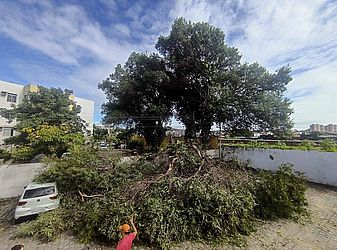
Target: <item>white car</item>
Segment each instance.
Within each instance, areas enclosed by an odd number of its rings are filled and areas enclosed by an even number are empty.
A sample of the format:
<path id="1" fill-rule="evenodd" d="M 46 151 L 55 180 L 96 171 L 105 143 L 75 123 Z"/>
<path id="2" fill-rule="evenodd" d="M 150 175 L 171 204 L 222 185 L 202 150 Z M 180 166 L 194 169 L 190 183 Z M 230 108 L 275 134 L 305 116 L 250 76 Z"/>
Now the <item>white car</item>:
<path id="1" fill-rule="evenodd" d="M 108 147 L 109 146 L 105 143 L 100 143 L 99 147 L 101 148 L 99 149 L 107 149 Z"/>
<path id="2" fill-rule="evenodd" d="M 57 189 L 56 183 L 44 183 L 42 184 L 32 183 L 25 187 L 24 191 L 20 198 L 17 206 L 15 210 L 15 220 L 28 216 L 38 214 L 55 209 L 59 206 L 60 202 Z"/>

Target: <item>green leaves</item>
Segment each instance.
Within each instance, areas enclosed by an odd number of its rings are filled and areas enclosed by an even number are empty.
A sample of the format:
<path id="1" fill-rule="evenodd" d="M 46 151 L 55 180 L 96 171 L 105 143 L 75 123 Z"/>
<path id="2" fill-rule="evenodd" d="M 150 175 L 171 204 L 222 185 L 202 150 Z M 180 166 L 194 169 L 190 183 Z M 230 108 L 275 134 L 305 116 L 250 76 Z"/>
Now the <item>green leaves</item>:
<path id="1" fill-rule="evenodd" d="M 263 171 L 260 174 L 260 179 L 258 179 L 255 193 L 257 205 L 255 210 L 257 215 L 261 218 L 265 219 L 288 218 L 295 218 L 306 212 L 306 208 L 307 202 L 305 196 L 305 192 L 307 188 L 307 181 L 303 174 L 299 172 L 295 172 L 290 164 L 286 164 L 281 166 L 279 170 L 274 173 Z"/>
<path id="2" fill-rule="evenodd" d="M 13 143 L 21 146 L 13 155 L 14 159 L 19 160 L 27 160 L 32 158 L 37 154 L 42 153 L 48 155 L 54 154 L 60 157 L 69 148 L 75 144 L 80 144 L 84 142 L 83 129 L 83 121 L 78 115 L 81 109 L 73 100 L 72 91 L 53 88 L 48 89 L 38 85 L 37 91 L 32 92 L 28 92 L 24 97 L 21 103 L 13 109 L 1 111 L 2 116 L 15 119 L 18 123 L 15 127 L 21 134 L 15 137 L 8 139 L 6 143 Z"/>
<path id="3" fill-rule="evenodd" d="M 182 18 L 178 18 L 174 22 L 168 36 L 160 36 L 155 47 L 161 55 L 132 53 L 124 66 L 118 65 L 113 73 L 98 86 L 106 93 L 108 102 L 102 105 L 106 121 L 130 126 L 135 128 L 137 132 L 145 136 L 147 143 L 155 148 L 159 146 L 163 135 L 162 123 L 172 117 L 174 112 L 175 118 L 185 125 L 185 138 L 193 140 L 200 131 L 203 144 L 207 145 L 211 128 L 214 123 L 221 123 L 226 132 L 237 134 L 248 131 L 271 131 L 279 135 L 286 135 L 293 125 L 290 118 L 292 112 L 290 100 L 284 97 L 287 85 L 292 79 L 290 75 L 291 70 L 289 66 L 284 66 L 272 73 L 258 63 L 242 63 L 239 49 L 226 45 L 223 31 L 205 22 L 191 23 Z"/>
<path id="4" fill-rule="evenodd" d="M 16 236 L 23 237 L 33 237 L 46 242 L 55 240 L 60 234 L 66 230 L 67 226 L 67 221 L 65 218 L 65 210 L 62 208 L 58 208 L 58 209 L 48 212 L 39 215 L 38 219 L 35 220 L 28 223 L 21 224 L 16 233 Z"/>
<path id="5" fill-rule="evenodd" d="M 102 105 L 103 113 L 106 115 L 104 119 L 107 123 L 123 124 L 130 127 L 134 127 L 137 132 L 145 137 L 147 143 L 151 149 L 156 150 L 159 146 L 165 134 L 163 123 L 167 121 L 172 112 L 172 103 L 168 98 L 167 88 L 169 80 L 165 70 L 165 66 L 164 62 L 158 55 L 154 54 L 149 55 L 137 53 L 132 53 L 124 66 L 118 65 L 115 69 L 114 73 L 109 76 L 106 80 L 99 84 L 99 88 L 103 90 L 107 96 L 108 102 Z"/>
<path id="6" fill-rule="evenodd" d="M 77 132 L 82 130 L 83 126 L 83 121 L 79 118 L 78 114 L 80 111 L 81 107 L 76 104 L 71 96 L 72 91 L 53 88 L 48 89 L 38 85 L 37 91 L 27 93 L 21 103 L 15 108 L 1 113 L 2 116 L 15 118 L 18 122 L 16 126 L 20 133 L 23 128 L 35 128 L 36 126 L 45 124 L 58 126 L 62 124 L 66 124 L 70 126 L 72 130 Z"/>
<path id="7" fill-rule="evenodd" d="M 256 218 L 272 219 L 277 218 L 292 218 L 306 211 L 305 180 L 302 174 L 294 172 L 290 166 L 283 166 L 276 173 L 264 172 L 258 174 L 247 169 L 235 162 L 223 162 L 207 159 L 207 163 L 199 170 L 203 161 L 196 149 L 180 142 L 168 147 L 151 160 L 142 157 L 136 161 L 128 163 L 102 155 L 102 152 L 86 147 L 75 147 L 66 158 L 55 159 L 47 170 L 36 180 L 45 182 L 56 181 L 62 196 L 61 214 L 57 213 L 55 229 L 58 233 L 58 221 L 77 236 L 83 243 L 97 240 L 115 242 L 119 240 L 118 226 L 127 223 L 130 215 L 135 213 L 135 222 L 139 232 L 139 238 L 141 242 L 162 249 L 169 249 L 173 244 L 185 241 L 203 241 L 211 243 L 227 240 L 236 244 L 243 244 L 242 236 L 247 235 L 254 230 Z M 40 217 L 37 222 L 32 223 L 32 235 L 43 235 L 49 230 L 53 232 L 54 225 L 45 223 L 45 217 Z M 86 198 L 82 201 L 79 195 L 78 190 L 88 195 L 102 194 L 98 197 Z"/>

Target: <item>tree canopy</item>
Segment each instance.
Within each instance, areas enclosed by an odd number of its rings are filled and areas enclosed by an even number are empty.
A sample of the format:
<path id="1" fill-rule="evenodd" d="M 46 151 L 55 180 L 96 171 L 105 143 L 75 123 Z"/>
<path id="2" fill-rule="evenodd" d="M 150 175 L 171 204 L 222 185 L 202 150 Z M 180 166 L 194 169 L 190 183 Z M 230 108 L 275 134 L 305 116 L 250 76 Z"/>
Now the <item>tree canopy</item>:
<path id="1" fill-rule="evenodd" d="M 43 124 L 60 126 L 58 125 L 69 125 L 72 131 L 76 132 L 80 131 L 84 128 L 82 119 L 78 115 L 82 108 L 74 102 L 71 96 L 73 92 L 67 89 L 63 91 L 61 88 L 46 88 L 38 85 L 38 90 L 35 92 L 28 92 L 25 96 L 20 104 L 13 108 L 8 110 L 4 109 L 1 111 L 1 115 L 11 121 L 16 120 L 17 122 L 16 128 L 20 131 L 24 128 L 34 128 Z"/>
<path id="2" fill-rule="evenodd" d="M 150 55 L 138 53 L 132 53 L 124 66 L 117 65 L 114 72 L 105 80 L 99 86 L 107 95 L 108 102 L 102 105 L 105 122 L 111 122 L 128 126 L 134 126 L 138 132 L 144 136 L 149 145 L 153 148 L 157 148 L 160 144 L 165 133 L 163 125 L 169 118 L 172 114 L 172 103 L 168 96 L 169 78 L 165 71 L 165 64 L 164 60 L 154 53 Z"/>
<path id="3" fill-rule="evenodd" d="M 11 143 L 23 145 L 23 151 L 31 152 L 32 155 L 28 155 L 27 158 L 31 157 L 39 153 L 62 155 L 72 143 L 83 143 L 83 130 L 84 128 L 83 121 L 78 115 L 81 109 L 81 107 L 75 103 L 72 97 L 72 91 L 68 90 L 64 90 L 57 88 L 46 88 L 39 85 L 37 92 L 28 92 L 24 97 L 21 103 L 11 109 L 2 109 L 0 114 L 11 122 L 15 119 L 17 123 L 14 128 L 21 134 L 13 138 L 10 138 L 9 143 Z M 26 151 L 27 147 L 31 149 Z"/>
<path id="4" fill-rule="evenodd" d="M 151 55 L 132 53 L 124 66 L 118 65 L 108 79 L 102 82 L 99 86 L 107 95 L 108 102 L 103 105 L 103 111 L 107 122 L 122 122 L 129 125 L 133 124 L 137 131 L 144 135 L 148 142 L 158 135 L 158 129 L 162 132 L 162 123 L 174 115 L 176 119 L 184 124 L 186 129 L 185 134 L 186 139 L 194 139 L 199 131 L 205 144 L 208 140 L 211 128 L 216 123 L 222 124 L 225 130 L 230 133 L 242 133 L 246 131 L 270 131 L 280 134 L 284 133 L 292 127 L 290 116 L 292 112 L 290 100 L 284 97 L 286 86 L 291 80 L 290 74 L 291 70 L 289 66 L 284 66 L 272 73 L 258 63 L 241 63 L 241 55 L 237 48 L 229 46 L 225 43 L 225 35 L 220 29 L 203 22 L 195 23 L 189 22 L 182 18 L 174 20 L 171 31 L 168 36 L 160 36 L 156 45 L 159 55 L 155 54 Z M 151 128 L 147 132 L 145 128 Z"/>
<path id="5" fill-rule="evenodd" d="M 108 136 L 109 132 L 108 130 L 104 128 L 100 128 L 100 127 L 94 125 L 93 130 L 93 139 L 96 141 L 106 141 L 106 140 Z"/>

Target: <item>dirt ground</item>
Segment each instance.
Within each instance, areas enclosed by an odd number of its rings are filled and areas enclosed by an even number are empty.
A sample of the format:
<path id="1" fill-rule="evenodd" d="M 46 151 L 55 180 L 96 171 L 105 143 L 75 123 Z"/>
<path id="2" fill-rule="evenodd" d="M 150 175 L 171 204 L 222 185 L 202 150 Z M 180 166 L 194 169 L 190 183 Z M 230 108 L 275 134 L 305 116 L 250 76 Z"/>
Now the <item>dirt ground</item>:
<path id="1" fill-rule="evenodd" d="M 309 219 L 304 219 L 297 223 L 289 220 L 281 220 L 261 223 L 256 232 L 246 238 L 247 243 L 244 249 L 297 249 L 301 250 L 322 249 L 337 249 L 337 189 L 318 185 L 310 185 L 307 194 L 310 215 Z M 43 244 L 31 238 L 17 239 L 14 237 L 17 226 L 13 224 L 13 213 L 16 203 L 16 199 L 0 200 L 0 249 L 5 250 L 9 249 L 16 244 L 25 244 L 25 250 L 40 250 L 44 249 L 53 250 L 81 250 L 85 245 L 78 243 L 72 236 L 64 235 L 57 240 L 51 243 Z M 176 250 L 180 249 L 187 250 L 195 249 L 200 250 L 213 249 L 217 250 L 234 249 L 240 248 L 229 245 L 213 246 L 187 242 L 173 248 L 172 249 Z M 90 249 L 97 250 L 114 249 L 114 246 L 104 246 L 89 244 Z M 150 248 L 135 247 L 132 249 L 144 250 Z"/>

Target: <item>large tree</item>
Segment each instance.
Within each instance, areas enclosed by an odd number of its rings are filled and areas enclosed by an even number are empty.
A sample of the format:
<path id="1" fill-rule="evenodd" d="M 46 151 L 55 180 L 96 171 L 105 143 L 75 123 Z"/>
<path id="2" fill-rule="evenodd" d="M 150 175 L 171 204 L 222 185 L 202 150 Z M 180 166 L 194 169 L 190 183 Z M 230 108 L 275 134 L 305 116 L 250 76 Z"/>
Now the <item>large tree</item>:
<path id="1" fill-rule="evenodd" d="M 167 94 L 167 89 L 169 85 L 169 79 L 165 71 L 165 63 L 158 55 L 154 54 L 147 55 L 147 54 L 132 53 L 124 66 L 117 65 L 114 72 L 105 80 L 99 84 L 99 88 L 103 90 L 106 94 L 108 102 L 103 104 L 102 108 L 105 115 L 104 121 L 108 123 L 122 124 L 134 128 L 140 134 L 144 136 L 149 146 L 153 149 L 158 148 L 165 134 L 163 124 L 168 121 L 172 110 L 172 103 Z"/>
<path id="2" fill-rule="evenodd" d="M 223 75 L 239 66 L 241 57 L 237 49 L 226 45 L 224 41 L 224 33 L 218 28 L 212 26 L 207 23 L 190 23 L 181 18 L 175 21 L 172 27 L 170 34 L 166 37 L 159 37 L 156 47 L 164 57 L 171 72 L 170 77 L 176 93 L 172 95 L 177 113 L 177 118 L 186 125 L 186 130 L 185 134 L 187 138 L 195 138 L 197 132 L 201 131 L 202 138 L 207 142 L 209 133 L 214 121 L 214 95 L 213 91 Z"/>
<path id="3" fill-rule="evenodd" d="M 286 89 L 286 85 L 291 79 L 289 75 L 290 71 L 289 67 L 283 67 L 273 74 L 269 73 L 266 69 L 256 63 L 250 64 L 240 64 L 241 57 L 238 50 L 225 44 L 223 31 L 206 23 L 194 23 L 188 22 L 181 17 L 174 22 L 170 35 L 159 37 L 156 47 L 166 60 L 172 87 L 176 92 L 171 96 L 171 100 L 175 102 L 175 108 L 177 112 L 177 118 L 184 123 L 186 130 L 185 134 L 187 138 L 194 138 L 199 130 L 204 143 L 208 142 L 211 126 L 216 122 L 224 123 L 226 130 L 232 132 L 250 130 L 260 130 L 281 131 L 292 127 L 289 117 L 292 111 L 289 100 L 282 95 Z"/>
<path id="4" fill-rule="evenodd" d="M 286 86 L 291 80 L 289 67 L 285 66 L 272 73 L 257 63 L 241 63 L 241 56 L 237 48 L 228 46 L 225 42 L 225 35 L 221 30 L 206 23 L 192 23 L 180 18 L 175 20 L 169 35 L 159 37 L 156 47 L 162 57 L 155 55 L 150 56 L 133 53 L 124 67 L 117 66 L 114 73 L 99 86 L 107 95 L 109 102 L 103 105 L 103 111 L 106 115 L 106 120 L 120 123 L 133 124 L 150 140 L 162 137 L 156 131 L 162 131 L 162 121 L 168 119 L 173 110 L 177 119 L 186 126 L 185 139 L 194 139 L 199 131 L 204 143 L 208 142 L 211 127 L 215 123 L 222 124 L 225 130 L 234 134 L 252 130 L 269 131 L 280 134 L 289 130 L 292 126 L 290 116 L 292 112 L 290 100 L 284 97 Z M 156 126 L 157 122 L 161 126 Z"/>
<path id="5" fill-rule="evenodd" d="M 283 96 L 287 84 L 291 81 L 290 72 L 290 68 L 287 66 L 281 68 L 274 73 L 270 73 L 263 67 L 257 63 L 249 64 L 245 63 L 230 72 L 230 74 L 225 74 L 223 78 L 216 86 L 215 105 L 216 116 L 214 121 L 223 125 L 224 130 L 233 134 L 241 134 L 247 131 L 271 131 L 278 135 L 287 133 L 291 129 L 292 125 L 290 118 L 292 112 L 291 103 L 289 99 Z"/>

